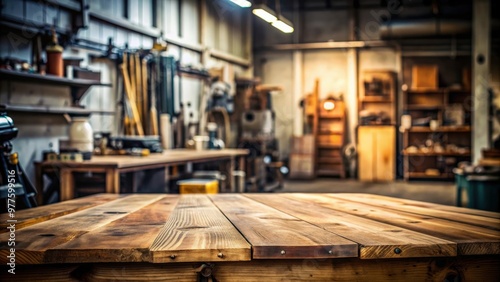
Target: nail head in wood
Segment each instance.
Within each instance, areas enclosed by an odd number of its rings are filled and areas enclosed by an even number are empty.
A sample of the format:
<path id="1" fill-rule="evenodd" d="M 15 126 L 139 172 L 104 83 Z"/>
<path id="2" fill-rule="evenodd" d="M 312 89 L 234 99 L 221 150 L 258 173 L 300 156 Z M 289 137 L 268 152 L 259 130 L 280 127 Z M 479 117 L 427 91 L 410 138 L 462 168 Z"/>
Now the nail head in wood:
<path id="1" fill-rule="evenodd" d="M 399 254 L 403 251 L 399 248 L 395 248 L 394 251 L 396 254 Z"/>
<path id="2" fill-rule="evenodd" d="M 282 254 L 280 255 L 285 255 L 287 253 L 283 250 L 282 249 L 280 253 Z"/>
<path id="3" fill-rule="evenodd" d="M 218 257 L 221 258 L 223 258 L 224 254 L 223 256 L 223 253 L 218 253 Z"/>
<path id="4" fill-rule="evenodd" d="M 171 259 L 175 259 L 176 257 L 176 255 L 171 255 L 170 257 Z"/>

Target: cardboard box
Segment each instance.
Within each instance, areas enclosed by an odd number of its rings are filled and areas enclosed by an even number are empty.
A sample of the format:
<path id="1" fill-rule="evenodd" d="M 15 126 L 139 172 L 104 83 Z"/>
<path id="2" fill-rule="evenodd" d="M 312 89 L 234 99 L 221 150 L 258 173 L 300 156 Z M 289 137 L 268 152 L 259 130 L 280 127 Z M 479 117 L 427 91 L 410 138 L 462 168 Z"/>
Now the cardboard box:
<path id="1" fill-rule="evenodd" d="M 412 68 L 412 89 L 439 89 L 438 65 L 414 65 Z"/>

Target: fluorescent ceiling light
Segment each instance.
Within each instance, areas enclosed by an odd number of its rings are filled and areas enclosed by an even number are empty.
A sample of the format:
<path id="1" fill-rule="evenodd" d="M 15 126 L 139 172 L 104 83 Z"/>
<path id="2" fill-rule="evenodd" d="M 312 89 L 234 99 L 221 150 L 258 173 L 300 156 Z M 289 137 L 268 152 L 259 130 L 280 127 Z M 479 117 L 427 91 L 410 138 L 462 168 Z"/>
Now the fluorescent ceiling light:
<path id="1" fill-rule="evenodd" d="M 244 0 L 229 0 L 232 2 L 240 6 L 240 7 L 247 8 L 252 6 L 250 5 L 252 5 L 250 1 Z"/>
<path id="2" fill-rule="evenodd" d="M 265 21 L 269 23 L 272 23 L 276 21 L 277 19 L 276 15 L 273 10 L 272 10 L 268 7 L 265 5 L 258 5 L 253 9 L 252 13 L 259 17 Z"/>
<path id="3" fill-rule="evenodd" d="M 282 18 L 272 23 L 272 27 L 273 26 L 281 31 L 285 33 L 291 33 L 295 30 L 294 29 L 291 24 L 286 19 Z"/>

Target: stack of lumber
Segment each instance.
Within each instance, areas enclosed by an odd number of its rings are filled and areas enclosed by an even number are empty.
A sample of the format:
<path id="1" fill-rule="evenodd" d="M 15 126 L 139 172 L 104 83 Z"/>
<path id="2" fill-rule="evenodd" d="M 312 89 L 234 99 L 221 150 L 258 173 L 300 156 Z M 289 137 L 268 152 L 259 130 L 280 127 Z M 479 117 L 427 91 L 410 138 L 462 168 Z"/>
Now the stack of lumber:
<path id="1" fill-rule="evenodd" d="M 156 108 L 156 100 L 154 88 L 155 81 L 154 76 L 148 74 L 153 72 L 148 68 L 148 55 L 142 56 L 139 52 L 133 53 L 123 52 L 123 60 L 120 69 L 123 79 L 125 93 L 124 102 L 125 111 L 124 122 L 124 131 L 125 135 L 134 135 L 138 136 L 151 135 L 158 135 L 158 116 Z"/>

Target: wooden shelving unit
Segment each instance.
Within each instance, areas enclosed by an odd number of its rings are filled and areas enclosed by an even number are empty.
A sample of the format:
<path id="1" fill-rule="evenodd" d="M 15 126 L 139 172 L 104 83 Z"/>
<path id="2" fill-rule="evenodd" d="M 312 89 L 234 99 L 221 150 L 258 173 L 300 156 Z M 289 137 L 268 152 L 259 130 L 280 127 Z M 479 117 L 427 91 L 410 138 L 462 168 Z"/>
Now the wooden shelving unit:
<path id="1" fill-rule="evenodd" d="M 404 92 L 404 107 L 405 113 L 411 116 L 413 122 L 425 120 L 436 120 L 441 124 L 446 124 L 433 129 L 426 125 L 413 126 L 403 132 L 403 149 L 402 154 L 404 162 L 404 180 L 421 179 L 436 179 L 453 180 L 452 168 L 462 161 L 470 161 L 471 155 L 470 151 L 471 143 L 470 110 L 467 106 L 470 102 L 470 91 L 463 89 L 439 88 L 437 89 L 410 89 Z M 462 120 L 454 121 L 448 117 L 446 112 L 454 107 L 458 109 Z M 433 150 L 435 145 L 430 145 L 439 143 L 440 150 Z M 450 151 L 445 148 L 451 144 L 455 149 Z M 417 150 L 407 151 L 410 146 L 418 148 Z M 428 173 L 437 169 L 441 174 Z M 424 152 L 420 147 L 426 148 Z M 452 125 L 456 122 L 460 125 Z"/>
<path id="2" fill-rule="evenodd" d="M 344 102 L 330 99 L 325 99 L 318 103 L 316 127 L 315 131 L 316 141 L 316 175 L 321 176 L 337 176 L 345 179 L 345 170 L 342 155 L 342 149 L 344 145 L 345 119 L 345 107 Z M 325 109 L 325 103 L 333 103 L 334 108 L 330 110 Z"/>
<path id="3" fill-rule="evenodd" d="M 396 131 L 395 127 L 396 121 L 396 75 L 393 71 L 379 70 L 377 71 L 365 71 L 360 81 L 358 103 L 360 124 L 357 129 L 358 164 L 358 176 L 361 181 L 391 181 L 395 179 L 396 171 Z M 368 118 L 362 116 L 361 112 L 368 113 L 378 113 L 383 112 L 385 117 L 376 119 Z"/>

